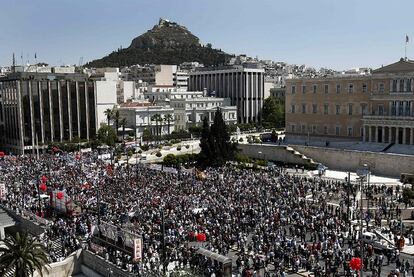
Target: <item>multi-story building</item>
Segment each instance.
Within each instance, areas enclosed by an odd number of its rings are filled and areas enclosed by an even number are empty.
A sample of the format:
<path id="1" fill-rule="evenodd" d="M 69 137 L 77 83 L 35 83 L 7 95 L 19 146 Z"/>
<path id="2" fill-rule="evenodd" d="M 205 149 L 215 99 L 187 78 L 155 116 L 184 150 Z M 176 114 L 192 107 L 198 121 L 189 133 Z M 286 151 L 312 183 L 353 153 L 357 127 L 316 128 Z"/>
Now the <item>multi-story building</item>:
<path id="1" fill-rule="evenodd" d="M 91 79 L 95 80 L 96 94 L 96 108 L 97 124 L 98 128 L 103 124 L 107 124 L 107 117 L 105 113 L 106 109 L 111 109 L 115 106 L 119 104 L 123 103 L 135 97 L 136 93 L 135 83 L 132 81 L 125 81 L 120 78 L 119 68 L 102 68 L 97 70 L 91 75 Z"/>
<path id="2" fill-rule="evenodd" d="M 15 153 L 33 152 L 38 145 L 44 145 L 55 142 L 69 141 L 76 137 L 83 139 L 93 139 L 96 134 L 96 94 L 94 82 L 90 80 L 86 74 L 70 73 L 72 74 L 54 73 L 16 72 L 0 79 L 0 117 L 2 126 L 0 140 L 3 149 Z"/>
<path id="3" fill-rule="evenodd" d="M 264 70 L 256 68 L 249 68 L 241 66 L 226 66 L 228 67 L 207 68 L 192 72 L 189 73 L 189 90 L 196 91 L 202 91 L 206 89 L 210 92 L 214 92 L 216 97 L 230 98 L 231 102 L 231 105 L 237 106 L 238 122 L 241 123 L 260 122 L 261 118 L 261 114 L 264 98 Z"/>
<path id="4" fill-rule="evenodd" d="M 287 136 L 307 137 L 311 136 L 326 139 L 340 139 L 370 142 L 405 144 L 413 144 L 414 134 L 414 115 L 413 111 L 414 91 L 414 61 L 400 59 L 399 62 L 380 68 L 367 75 L 342 75 L 323 78 L 297 78 L 287 80 L 285 109 L 286 113 L 286 132 Z"/>

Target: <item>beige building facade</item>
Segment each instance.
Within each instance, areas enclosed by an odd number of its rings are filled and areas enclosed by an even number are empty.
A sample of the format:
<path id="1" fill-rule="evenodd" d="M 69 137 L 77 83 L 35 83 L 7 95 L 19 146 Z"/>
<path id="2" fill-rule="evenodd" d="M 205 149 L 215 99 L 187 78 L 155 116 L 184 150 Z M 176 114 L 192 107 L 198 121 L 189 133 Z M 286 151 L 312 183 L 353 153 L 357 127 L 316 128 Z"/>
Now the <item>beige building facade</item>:
<path id="1" fill-rule="evenodd" d="M 354 75 L 319 78 L 288 79 L 286 85 L 286 133 L 288 137 L 299 137 L 308 138 L 313 137 L 328 140 L 348 140 L 383 143 L 408 144 L 414 144 L 414 115 L 413 111 L 414 99 L 414 61 L 400 60 L 400 61 L 373 71 L 371 75 Z"/>

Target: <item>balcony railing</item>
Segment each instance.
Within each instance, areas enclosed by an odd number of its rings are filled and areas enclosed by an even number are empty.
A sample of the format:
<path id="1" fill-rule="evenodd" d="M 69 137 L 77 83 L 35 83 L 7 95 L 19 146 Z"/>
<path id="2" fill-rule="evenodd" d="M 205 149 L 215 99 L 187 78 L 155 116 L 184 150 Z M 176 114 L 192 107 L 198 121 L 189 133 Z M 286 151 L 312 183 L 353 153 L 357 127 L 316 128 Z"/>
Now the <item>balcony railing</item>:
<path id="1" fill-rule="evenodd" d="M 363 118 L 365 120 L 391 120 L 406 121 L 404 120 L 413 121 L 414 119 L 414 115 L 410 116 L 399 116 L 381 115 L 364 115 Z"/>

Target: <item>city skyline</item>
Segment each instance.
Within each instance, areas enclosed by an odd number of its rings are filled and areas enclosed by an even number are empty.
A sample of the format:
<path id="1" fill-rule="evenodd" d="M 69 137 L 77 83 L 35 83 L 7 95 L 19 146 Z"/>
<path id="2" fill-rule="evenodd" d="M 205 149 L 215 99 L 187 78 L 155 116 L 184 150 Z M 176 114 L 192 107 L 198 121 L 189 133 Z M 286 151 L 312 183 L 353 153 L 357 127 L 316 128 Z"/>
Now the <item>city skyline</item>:
<path id="1" fill-rule="evenodd" d="M 78 64 L 82 56 L 84 63 L 105 56 L 120 47 L 128 47 L 132 39 L 145 32 L 158 22 L 158 17 L 166 18 L 185 26 L 204 43 L 212 43 L 213 47 L 221 49 L 231 54 L 240 54 L 294 64 L 305 64 L 316 68 L 325 67 L 339 70 L 357 67 L 369 67 L 376 68 L 396 61 L 404 56 L 405 38 L 406 34 L 411 38 L 414 34 L 411 30 L 414 24 L 409 20 L 409 12 L 414 5 L 408 1 L 398 1 L 404 9 L 398 9 L 398 20 L 391 20 L 388 4 L 384 1 L 332 1 L 322 0 L 309 2 L 305 1 L 292 1 L 288 3 L 262 0 L 253 4 L 249 1 L 211 1 L 200 3 L 186 0 L 180 1 L 131 1 L 113 2 L 92 0 L 85 3 L 80 1 L 60 1 L 58 6 L 54 1 L 47 0 L 42 2 L 16 1 L 9 3 L 0 12 L 4 32 L 0 36 L 0 65 L 11 65 L 13 52 L 18 64 L 25 62 L 35 63 L 35 52 L 38 62 L 45 62 L 53 65 Z M 408 43 L 407 57 L 414 56 L 413 47 Z"/>

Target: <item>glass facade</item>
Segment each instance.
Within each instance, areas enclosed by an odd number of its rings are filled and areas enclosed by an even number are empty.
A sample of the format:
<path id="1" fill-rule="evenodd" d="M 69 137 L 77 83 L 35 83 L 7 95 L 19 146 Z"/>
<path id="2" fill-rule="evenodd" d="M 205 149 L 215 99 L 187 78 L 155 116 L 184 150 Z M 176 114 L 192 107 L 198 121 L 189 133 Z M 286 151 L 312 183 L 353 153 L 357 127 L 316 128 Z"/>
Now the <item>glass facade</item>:
<path id="1" fill-rule="evenodd" d="M 32 152 L 33 150 L 31 146 L 36 145 L 36 137 L 40 145 L 44 142 L 48 144 L 53 141 L 68 141 L 72 138 L 88 139 L 88 134 L 91 139 L 96 138 L 96 126 L 94 81 L 89 81 L 80 74 L 74 75 L 74 79 L 64 76 L 65 80 L 56 80 L 62 75 L 28 74 L 16 74 L 15 79 L 0 80 L 0 119 L 4 124 L 1 133 L 0 141 L 8 147 L 11 152 L 23 153 L 23 151 Z"/>

